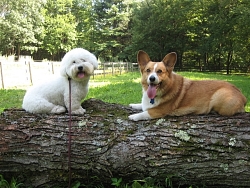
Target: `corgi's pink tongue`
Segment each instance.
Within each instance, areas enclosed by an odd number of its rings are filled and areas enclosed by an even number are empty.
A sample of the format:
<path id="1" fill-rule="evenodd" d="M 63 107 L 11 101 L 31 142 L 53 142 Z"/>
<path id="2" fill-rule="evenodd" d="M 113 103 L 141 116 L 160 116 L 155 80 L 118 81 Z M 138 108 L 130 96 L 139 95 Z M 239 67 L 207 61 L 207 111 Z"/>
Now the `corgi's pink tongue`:
<path id="1" fill-rule="evenodd" d="M 156 90 L 156 85 L 149 85 L 147 90 L 147 94 L 150 99 L 154 99 L 155 98 L 157 89 Z"/>
<path id="2" fill-rule="evenodd" d="M 86 75 L 82 72 L 80 72 L 77 74 L 78 78 L 82 78 Z"/>

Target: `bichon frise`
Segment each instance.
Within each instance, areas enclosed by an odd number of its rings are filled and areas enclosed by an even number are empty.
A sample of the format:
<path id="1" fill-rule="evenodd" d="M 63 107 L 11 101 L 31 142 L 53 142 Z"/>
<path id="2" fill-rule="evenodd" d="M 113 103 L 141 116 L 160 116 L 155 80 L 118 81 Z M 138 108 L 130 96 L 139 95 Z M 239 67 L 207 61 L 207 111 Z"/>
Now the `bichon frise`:
<path id="1" fill-rule="evenodd" d="M 33 113 L 50 113 L 59 114 L 65 112 L 69 107 L 69 82 L 68 78 L 70 77 L 71 83 L 71 114 L 82 114 L 86 111 L 81 106 L 81 100 L 85 98 L 88 92 L 88 84 L 90 77 L 98 66 L 98 63 L 96 58 L 93 54 L 86 50 L 81 48 L 76 48 L 66 53 L 62 60 L 60 70 L 60 75 L 59 75 L 48 81 L 41 84 L 36 85 L 30 88 L 26 93 L 24 97 L 22 107 L 27 111 Z"/>

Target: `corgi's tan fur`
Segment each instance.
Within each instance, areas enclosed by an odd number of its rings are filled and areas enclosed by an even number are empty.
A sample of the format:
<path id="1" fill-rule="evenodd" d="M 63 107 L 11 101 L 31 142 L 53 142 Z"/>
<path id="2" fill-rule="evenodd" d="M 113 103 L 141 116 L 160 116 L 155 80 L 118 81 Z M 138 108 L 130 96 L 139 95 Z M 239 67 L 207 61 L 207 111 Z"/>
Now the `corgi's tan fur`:
<path id="1" fill-rule="evenodd" d="M 129 116 L 129 119 L 136 121 L 163 117 L 167 115 L 174 116 L 180 116 L 188 114 L 207 114 L 212 111 L 214 111 L 223 116 L 231 116 L 237 113 L 245 112 L 246 97 L 242 94 L 240 90 L 233 85 L 225 81 L 213 80 L 192 81 L 173 72 L 173 69 L 177 59 L 177 55 L 173 52 L 166 55 L 161 62 L 155 62 L 151 61 L 147 53 L 143 51 L 139 51 L 137 57 L 142 77 L 141 80 L 143 91 L 142 103 L 138 104 L 129 104 L 132 108 L 144 110 L 143 112 L 135 114 Z"/>

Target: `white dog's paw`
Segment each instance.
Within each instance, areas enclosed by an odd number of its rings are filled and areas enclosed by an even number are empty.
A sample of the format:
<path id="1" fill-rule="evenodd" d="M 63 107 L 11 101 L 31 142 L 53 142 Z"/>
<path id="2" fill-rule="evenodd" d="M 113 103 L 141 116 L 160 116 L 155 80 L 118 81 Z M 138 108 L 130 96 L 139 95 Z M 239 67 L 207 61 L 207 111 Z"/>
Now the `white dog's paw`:
<path id="1" fill-rule="evenodd" d="M 143 112 L 131 115 L 128 117 L 129 119 L 134 121 L 145 120 L 151 119 L 151 118 L 147 111 L 145 111 Z"/>
<path id="2" fill-rule="evenodd" d="M 56 107 L 55 105 L 51 111 L 51 113 L 58 114 L 64 113 L 66 110 L 66 108 L 62 106 L 56 105 Z"/>
<path id="3" fill-rule="evenodd" d="M 80 108 L 71 112 L 73 114 L 83 114 L 87 111 L 81 107 Z"/>
<path id="4" fill-rule="evenodd" d="M 132 107 L 133 109 L 142 110 L 142 104 L 129 104 L 129 107 Z"/>

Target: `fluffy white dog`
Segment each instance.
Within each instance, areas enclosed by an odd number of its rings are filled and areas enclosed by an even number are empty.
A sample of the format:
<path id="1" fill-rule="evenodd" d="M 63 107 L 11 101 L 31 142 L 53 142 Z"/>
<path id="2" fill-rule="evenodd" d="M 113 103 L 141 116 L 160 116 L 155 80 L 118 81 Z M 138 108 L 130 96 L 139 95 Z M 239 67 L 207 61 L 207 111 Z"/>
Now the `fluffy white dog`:
<path id="1" fill-rule="evenodd" d="M 83 114 L 86 110 L 81 107 L 81 100 L 85 98 L 88 92 L 88 83 L 91 76 L 98 65 L 97 59 L 93 54 L 86 50 L 81 48 L 76 48 L 66 53 L 62 60 L 60 70 L 60 75 L 54 77 L 46 82 L 36 85 L 30 88 L 26 93 L 24 97 L 22 107 L 27 111 L 33 113 L 52 113 L 59 114 L 65 112 L 69 107 L 69 82 L 68 78 L 71 77 L 71 108 L 72 114 Z"/>

